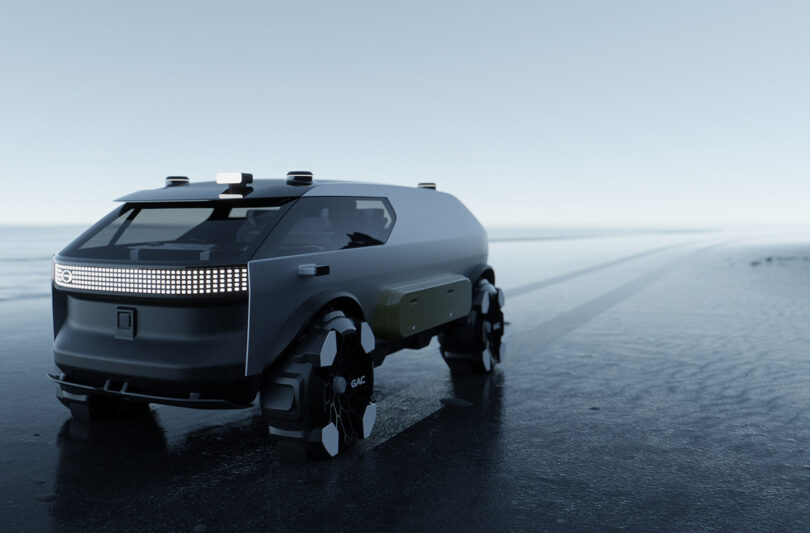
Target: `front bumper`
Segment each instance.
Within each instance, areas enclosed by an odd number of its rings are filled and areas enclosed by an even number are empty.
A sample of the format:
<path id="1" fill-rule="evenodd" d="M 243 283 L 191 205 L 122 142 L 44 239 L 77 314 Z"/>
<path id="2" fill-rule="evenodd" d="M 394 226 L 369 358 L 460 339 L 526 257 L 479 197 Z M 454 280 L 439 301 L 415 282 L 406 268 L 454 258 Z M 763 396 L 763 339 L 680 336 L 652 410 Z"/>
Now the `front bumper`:
<path id="1" fill-rule="evenodd" d="M 131 391 L 129 382 L 113 382 L 109 379 L 100 387 L 88 385 L 72 381 L 64 374 L 49 373 L 47 377 L 60 386 L 57 392 L 57 396 L 68 401 L 87 401 L 88 395 L 101 395 L 122 398 L 138 402 L 153 403 L 182 407 L 206 409 L 240 409 L 252 407 L 252 403 L 235 403 L 223 398 L 202 398 L 200 393 L 190 393 L 188 397 L 159 396 L 159 395 Z"/>
<path id="2" fill-rule="evenodd" d="M 247 299 L 225 299 L 209 302 L 157 301 L 119 297 L 104 297 L 74 294 L 54 289 L 54 311 L 55 323 L 54 360 L 59 371 L 50 377 L 65 390 L 78 394 L 100 394 L 126 397 L 139 401 L 205 408 L 236 408 L 249 405 L 258 391 L 260 377 L 246 377 L 244 373 L 247 329 Z M 129 329 L 122 335 L 121 312 Z"/>

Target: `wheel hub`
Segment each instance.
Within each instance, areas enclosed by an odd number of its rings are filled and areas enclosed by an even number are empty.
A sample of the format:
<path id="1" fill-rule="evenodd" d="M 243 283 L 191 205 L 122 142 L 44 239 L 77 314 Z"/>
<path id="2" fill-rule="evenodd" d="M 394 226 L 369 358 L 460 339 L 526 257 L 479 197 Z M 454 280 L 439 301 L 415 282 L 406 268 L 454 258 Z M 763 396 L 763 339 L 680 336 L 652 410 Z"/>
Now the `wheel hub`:
<path id="1" fill-rule="evenodd" d="M 337 395 L 341 395 L 346 392 L 347 384 L 346 379 L 342 376 L 334 376 L 332 379 L 332 389 L 333 393 Z"/>

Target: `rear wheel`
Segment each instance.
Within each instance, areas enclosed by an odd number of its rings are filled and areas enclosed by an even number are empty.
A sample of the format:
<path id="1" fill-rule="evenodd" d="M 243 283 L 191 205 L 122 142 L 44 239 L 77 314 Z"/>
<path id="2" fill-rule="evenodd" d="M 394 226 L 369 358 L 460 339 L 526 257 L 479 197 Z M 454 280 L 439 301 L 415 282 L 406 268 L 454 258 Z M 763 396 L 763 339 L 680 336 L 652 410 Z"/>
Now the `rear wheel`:
<path id="1" fill-rule="evenodd" d="M 314 321 L 287 353 L 266 375 L 261 392 L 262 412 L 271 434 L 283 440 L 280 447 L 287 450 L 300 444 L 311 454 L 333 456 L 346 449 L 358 440 L 370 436 L 376 417 L 376 406 L 371 401 L 373 390 L 373 361 L 371 354 L 376 343 L 369 324 L 348 317 L 341 311 L 333 311 L 324 314 Z"/>
<path id="2" fill-rule="evenodd" d="M 487 373 L 502 360 L 505 349 L 505 344 L 502 339 L 504 331 L 504 316 L 502 310 L 504 303 L 504 295 L 502 290 L 495 287 L 489 280 L 481 278 L 476 285 L 473 294 L 473 307 L 467 318 L 452 323 L 439 335 L 440 349 L 442 356 L 454 374 L 478 373 Z"/>

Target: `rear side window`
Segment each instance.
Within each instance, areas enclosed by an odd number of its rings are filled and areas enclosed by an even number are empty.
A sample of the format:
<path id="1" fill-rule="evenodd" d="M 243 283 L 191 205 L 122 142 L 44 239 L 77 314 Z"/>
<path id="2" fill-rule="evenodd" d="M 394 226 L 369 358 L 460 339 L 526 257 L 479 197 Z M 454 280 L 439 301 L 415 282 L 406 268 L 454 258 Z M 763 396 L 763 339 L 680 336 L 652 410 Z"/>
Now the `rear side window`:
<path id="1" fill-rule="evenodd" d="M 199 205 L 127 204 L 101 221 L 66 248 L 62 253 L 70 257 L 113 260 L 126 262 L 200 264 L 215 262 L 245 263 L 286 211 L 290 203 L 288 199 L 269 199 L 258 202 L 211 202 Z"/>
<path id="2" fill-rule="evenodd" d="M 266 257 L 273 257 L 339 250 L 360 247 L 380 245 L 386 242 L 395 222 L 395 216 L 388 201 L 382 198 L 320 197 L 300 198 L 272 233 L 259 255 Z"/>

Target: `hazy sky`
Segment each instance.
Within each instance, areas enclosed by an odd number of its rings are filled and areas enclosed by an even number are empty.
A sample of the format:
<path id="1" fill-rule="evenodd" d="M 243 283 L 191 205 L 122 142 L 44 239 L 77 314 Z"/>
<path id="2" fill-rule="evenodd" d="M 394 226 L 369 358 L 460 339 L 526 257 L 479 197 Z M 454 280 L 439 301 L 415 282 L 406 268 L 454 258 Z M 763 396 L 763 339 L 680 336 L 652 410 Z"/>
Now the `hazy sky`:
<path id="1" fill-rule="evenodd" d="M 3 187 L 0 224 L 89 222 L 112 208 L 114 198 L 136 189 L 162 186 L 164 176 L 177 174 L 209 180 L 219 171 L 246 170 L 258 177 L 282 177 L 290 169 L 312 170 L 319 177 L 405 184 L 434 179 L 440 188 L 458 195 L 487 225 L 716 224 L 747 222 L 810 222 L 810 4 L 806 1 L 639 1 L 409 2 L 16 2 L 4 4 L 0 24 L 0 171 Z"/>

